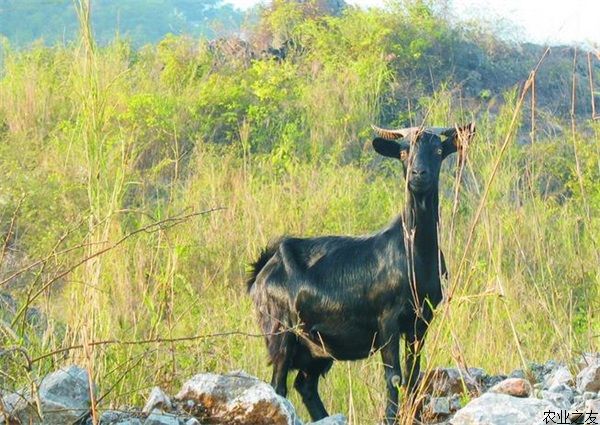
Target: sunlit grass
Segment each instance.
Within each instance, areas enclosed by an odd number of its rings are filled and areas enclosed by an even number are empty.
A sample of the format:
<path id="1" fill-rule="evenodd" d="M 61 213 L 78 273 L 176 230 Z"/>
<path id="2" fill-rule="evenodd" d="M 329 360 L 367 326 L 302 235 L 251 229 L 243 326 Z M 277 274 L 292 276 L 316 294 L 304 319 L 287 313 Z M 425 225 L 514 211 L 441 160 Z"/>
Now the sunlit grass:
<path id="1" fill-rule="evenodd" d="M 162 79 L 157 62 L 183 46 L 172 40 L 174 50 L 132 52 L 120 43 L 98 50 L 90 40 L 80 46 L 5 53 L 5 71 L 0 82 L 0 185 L 1 228 L 3 233 L 18 199 L 24 196 L 11 246 L 11 260 L 2 265 L 2 278 L 41 258 L 44 264 L 2 284 L 15 293 L 22 307 L 30 303 L 48 314 L 48 327 L 40 334 L 29 326 L 0 325 L 0 344 L 25 348 L 34 361 L 32 371 L 24 370 L 20 356 L 1 357 L 4 390 L 15 388 L 63 364 L 80 363 L 92 372 L 99 388 L 98 409 L 141 402 L 151 387 L 158 384 L 173 394 L 184 380 L 197 372 L 243 369 L 268 381 L 270 375 L 266 352 L 245 287 L 245 267 L 270 240 L 280 235 L 364 234 L 379 230 L 403 209 L 403 183 L 398 164 L 377 159 L 369 149 L 368 121 L 378 114 L 377 98 L 386 87 L 386 71 L 373 64 L 374 81 L 364 82 L 364 70 L 308 75 L 302 64 L 279 69 L 274 62 L 239 74 L 255 87 L 210 85 L 237 78 L 214 79 L 215 71 L 181 82 Z M 598 350 L 599 239 L 597 172 L 600 146 L 591 135 L 598 125 L 586 123 L 575 143 L 540 134 L 536 146 L 518 146 L 514 136 L 500 163 L 466 253 L 464 249 L 483 190 L 507 134 L 519 130 L 510 120 L 517 107 L 514 93 L 508 95 L 500 113 L 461 110 L 449 92 L 442 90 L 424 103 L 431 126 L 476 120 L 479 128 L 455 199 L 455 160 L 445 164 L 441 179 L 441 242 L 451 276 L 452 299 L 440 308 L 425 345 L 426 366 L 478 366 L 494 374 L 528 366 L 525 362 L 552 359 L 569 362 L 581 351 Z M 380 358 L 376 356 L 356 363 L 336 363 L 320 387 L 330 412 L 345 412 L 355 424 L 371 423 L 381 417 L 385 396 Z M 133 235 L 127 235 L 154 222 L 216 207 L 223 209 Z M 261 90 L 273 95 L 257 106 L 248 91 Z M 573 146 L 578 147 L 584 175 L 576 176 Z M 261 73 L 282 78 L 271 88 Z M 294 391 L 290 399 L 308 417 Z M 94 255 L 125 237 L 123 242 L 99 256 Z M 166 66 L 189 66 L 172 58 Z M 284 120 L 305 113 L 292 124 Z M 547 195 L 549 178 L 554 190 Z M 589 215 L 581 205 L 591 205 Z M 287 97 L 275 91 L 285 88 Z"/>

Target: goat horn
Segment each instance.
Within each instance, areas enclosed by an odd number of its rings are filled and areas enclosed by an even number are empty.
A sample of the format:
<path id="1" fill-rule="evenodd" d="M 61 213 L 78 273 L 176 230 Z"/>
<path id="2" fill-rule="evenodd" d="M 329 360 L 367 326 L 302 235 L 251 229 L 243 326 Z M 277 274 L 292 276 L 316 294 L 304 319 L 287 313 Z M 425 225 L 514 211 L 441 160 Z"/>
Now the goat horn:
<path id="1" fill-rule="evenodd" d="M 395 129 L 385 129 L 378 127 L 374 125 L 371 125 L 372 128 L 378 136 L 388 139 L 393 140 L 400 138 L 405 138 L 410 135 L 423 131 L 429 133 L 437 135 L 441 135 L 450 130 L 454 129 L 454 127 L 411 127 Z"/>
<path id="2" fill-rule="evenodd" d="M 419 130 L 419 127 L 414 127 L 395 129 L 385 129 L 378 127 L 374 125 L 371 125 L 372 128 L 377 135 L 381 137 L 386 139 L 393 140 L 406 137 L 411 134 Z"/>

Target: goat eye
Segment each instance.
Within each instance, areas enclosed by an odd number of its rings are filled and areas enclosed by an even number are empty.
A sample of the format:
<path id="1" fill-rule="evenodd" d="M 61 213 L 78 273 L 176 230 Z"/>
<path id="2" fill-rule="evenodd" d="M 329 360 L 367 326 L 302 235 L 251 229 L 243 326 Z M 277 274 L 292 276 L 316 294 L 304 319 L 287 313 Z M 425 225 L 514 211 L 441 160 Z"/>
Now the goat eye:
<path id="1" fill-rule="evenodd" d="M 400 153 L 400 159 L 402 160 L 406 160 L 406 159 L 408 155 L 407 151 L 405 150 L 401 150 Z"/>
<path id="2" fill-rule="evenodd" d="M 442 152 L 442 148 L 438 148 L 436 152 L 437 152 L 438 155 L 441 155 L 443 151 Z"/>

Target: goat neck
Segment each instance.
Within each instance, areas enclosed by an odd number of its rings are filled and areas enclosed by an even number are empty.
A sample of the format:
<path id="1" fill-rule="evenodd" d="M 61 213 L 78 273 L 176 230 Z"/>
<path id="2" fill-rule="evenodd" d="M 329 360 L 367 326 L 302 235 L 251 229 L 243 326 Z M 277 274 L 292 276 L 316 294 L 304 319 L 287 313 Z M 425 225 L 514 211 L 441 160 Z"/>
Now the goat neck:
<path id="1" fill-rule="evenodd" d="M 431 260 L 437 264 L 438 250 L 438 208 L 439 204 L 437 186 L 426 193 L 415 193 L 409 189 L 407 192 L 407 200 L 403 220 L 405 242 L 407 251 L 413 255 L 424 259 Z"/>

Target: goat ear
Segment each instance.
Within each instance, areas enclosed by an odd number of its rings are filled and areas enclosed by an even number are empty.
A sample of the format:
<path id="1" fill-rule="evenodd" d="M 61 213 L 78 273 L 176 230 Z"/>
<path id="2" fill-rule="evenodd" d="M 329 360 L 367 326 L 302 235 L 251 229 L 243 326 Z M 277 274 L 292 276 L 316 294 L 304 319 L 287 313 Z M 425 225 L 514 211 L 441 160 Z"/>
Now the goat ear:
<path id="1" fill-rule="evenodd" d="M 465 146 L 470 142 L 474 135 L 476 130 L 474 123 L 470 123 L 464 126 L 451 128 L 441 133 L 442 135 L 447 137 L 443 144 L 443 158 L 444 158 L 453 153 L 458 151 L 462 153 Z"/>
<path id="2" fill-rule="evenodd" d="M 404 143 L 400 143 L 393 140 L 386 139 L 378 137 L 372 140 L 372 144 L 375 151 L 381 155 L 393 158 L 400 159 L 402 151 L 408 150 L 408 146 Z"/>

